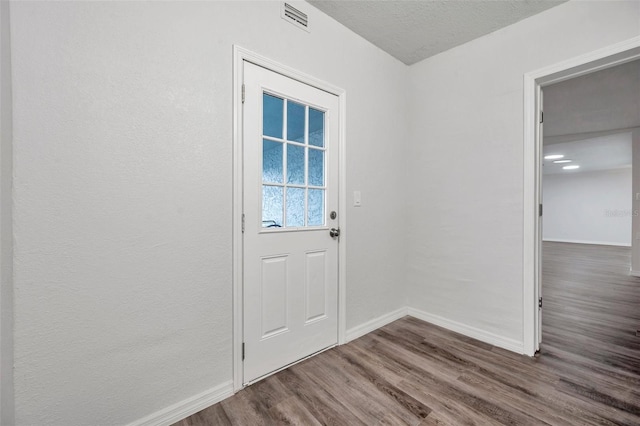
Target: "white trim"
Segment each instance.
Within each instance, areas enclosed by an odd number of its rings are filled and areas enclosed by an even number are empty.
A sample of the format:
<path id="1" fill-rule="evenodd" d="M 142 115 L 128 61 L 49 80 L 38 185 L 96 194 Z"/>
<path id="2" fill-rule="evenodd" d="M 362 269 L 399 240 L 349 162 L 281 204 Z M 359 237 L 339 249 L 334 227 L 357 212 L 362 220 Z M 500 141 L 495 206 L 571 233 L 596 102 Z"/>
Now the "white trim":
<path id="1" fill-rule="evenodd" d="M 346 127 L 347 123 L 346 104 L 346 92 L 342 91 L 339 97 L 339 118 L 340 122 L 339 135 L 340 142 L 339 147 L 339 180 L 338 184 L 339 208 L 338 210 L 339 226 L 341 230 L 340 243 L 338 248 L 339 252 L 338 277 L 339 282 L 338 287 L 338 345 L 346 343 L 346 329 L 347 283 L 347 250 L 346 252 L 348 231 L 347 222 L 347 191 L 346 180 L 347 172 Z"/>
<path id="2" fill-rule="evenodd" d="M 627 40 L 572 58 L 538 70 L 525 74 L 535 80 L 541 85 L 545 86 L 567 80 L 594 72 L 626 63 L 634 60 L 640 58 L 640 35 Z"/>
<path id="3" fill-rule="evenodd" d="M 565 239 L 561 239 L 543 238 L 543 241 L 548 242 L 572 243 L 575 244 L 599 245 L 611 246 L 628 247 L 633 246 L 629 243 L 612 242 L 600 241 L 577 240 Z"/>
<path id="4" fill-rule="evenodd" d="M 636 271 L 631 269 L 629 273 L 629 275 L 636 277 L 640 277 L 640 271 Z"/>
<path id="5" fill-rule="evenodd" d="M 373 319 L 350 329 L 346 333 L 346 341 L 349 342 L 373 331 L 408 315 L 408 307 L 403 307 L 396 310 Z"/>
<path id="6" fill-rule="evenodd" d="M 233 395 L 233 382 L 230 380 L 208 390 L 158 411 L 131 423 L 126 426 L 168 426 L 217 403 Z"/>
<path id="7" fill-rule="evenodd" d="M 407 314 L 416 318 L 444 328 L 464 335 L 475 339 L 519 354 L 523 354 L 523 343 L 519 341 L 502 336 L 461 323 L 433 314 L 417 309 L 409 307 Z"/>
<path id="8" fill-rule="evenodd" d="M 242 388 L 243 377 L 242 362 L 243 323 L 242 298 L 243 266 L 242 259 L 242 225 L 243 201 L 242 138 L 242 103 L 241 98 L 243 78 L 243 59 L 236 46 L 234 46 L 233 71 L 233 183 L 232 206 L 232 300 L 233 307 L 232 330 L 232 359 L 233 391 L 236 392 Z"/>
<path id="9" fill-rule="evenodd" d="M 538 166 L 538 161 L 536 153 L 539 148 L 537 142 L 537 96 L 538 86 L 530 75 L 524 74 L 524 124 L 523 193 L 523 230 L 524 234 L 523 261 L 523 347 L 526 354 L 533 355 L 537 348 L 537 326 L 535 312 L 535 305 L 530 302 L 537 299 L 537 263 L 538 207 L 540 202 L 539 183 L 537 178 Z"/>
<path id="10" fill-rule="evenodd" d="M 339 153 L 340 157 L 338 190 L 339 195 L 338 219 L 341 230 L 340 243 L 338 249 L 339 262 L 338 283 L 338 344 L 346 343 L 346 242 L 348 233 L 346 227 L 346 92 L 340 88 L 238 46 L 234 44 L 233 49 L 233 215 L 232 219 L 233 245 L 233 390 L 237 391 L 243 388 L 242 361 L 241 356 L 243 324 L 242 295 L 242 214 L 243 210 L 242 199 L 243 179 L 242 162 L 242 107 L 241 96 L 243 77 L 243 62 L 247 61 L 275 72 L 337 96 L 339 100 Z"/>
<path id="11" fill-rule="evenodd" d="M 539 223 L 536 206 L 540 203 L 540 166 L 537 157 L 541 147 L 536 135 L 538 108 L 538 93 L 541 87 L 628 62 L 640 57 L 640 36 L 615 44 L 529 73 L 524 75 L 524 108 L 523 185 L 523 310 L 523 348 L 525 354 L 533 356 L 538 345 L 537 330 L 538 319 L 537 298 L 539 283 L 537 272 L 540 265 L 537 249 L 539 244 L 538 233 Z"/>

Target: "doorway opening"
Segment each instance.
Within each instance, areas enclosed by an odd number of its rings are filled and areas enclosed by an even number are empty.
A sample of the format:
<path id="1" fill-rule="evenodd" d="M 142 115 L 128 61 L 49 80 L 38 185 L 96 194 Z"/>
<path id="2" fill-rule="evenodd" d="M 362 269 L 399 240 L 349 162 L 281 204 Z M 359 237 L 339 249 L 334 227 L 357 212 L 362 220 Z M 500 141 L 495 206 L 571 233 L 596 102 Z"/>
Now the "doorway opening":
<path id="1" fill-rule="evenodd" d="M 540 353 L 591 361 L 595 365 L 627 371 L 629 350 L 640 348 L 640 342 L 634 332 L 640 324 L 640 279 L 629 275 L 632 268 L 632 223 L 634 219 L 633 163 L 634 133 L 638 152 L 640 141 L 637 132 L 640 128 L 640 59 L 543 87 L 543 105 L 544 119 L 541 125 L 542 145 L 542 203 L 544 207 L 542 219 L 541 295 L 542 299 Z"/>
<path id="2" fill-rule="evenodd" d="M 524 353 L 532 356 L 539 350 L 542 336 L 542 310 L 544 305 L 542 295 L 542 223 L 543 213 L 542 200 L 543 140 L 543 103 L 542 92 L 544 87 L 628 63 L 640 58 L 640 36 L 629 40 L 535 72 L 524 75 L 525 121 L 524 148 L 524 243 L 523 318 Z"/>

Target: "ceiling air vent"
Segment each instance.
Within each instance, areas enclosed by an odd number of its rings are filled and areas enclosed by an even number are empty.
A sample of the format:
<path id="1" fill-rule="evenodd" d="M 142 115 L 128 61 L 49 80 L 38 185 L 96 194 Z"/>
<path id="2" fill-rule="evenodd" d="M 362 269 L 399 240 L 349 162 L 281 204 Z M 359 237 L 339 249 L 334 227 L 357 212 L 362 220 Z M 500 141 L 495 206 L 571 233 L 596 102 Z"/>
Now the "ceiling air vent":
<path id="1" fill-rule="evenodd" d="M 305 13 L 295 8 L 286 2 L 282 4 L 281 17 L 285 20 L 309 32 L 308 19 L 308 15 Z"/>

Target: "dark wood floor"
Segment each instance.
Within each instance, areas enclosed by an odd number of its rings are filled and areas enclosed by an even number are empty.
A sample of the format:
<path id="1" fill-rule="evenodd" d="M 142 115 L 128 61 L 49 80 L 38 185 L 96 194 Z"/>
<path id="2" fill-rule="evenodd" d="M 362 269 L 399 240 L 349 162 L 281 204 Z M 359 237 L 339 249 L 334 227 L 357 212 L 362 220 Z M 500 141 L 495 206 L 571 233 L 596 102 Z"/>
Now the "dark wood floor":
<path id="1" fill-rule="evenodd" d="M 635 329 L 640 323 L 640 279 L 628 277 L 629 249 L 554 243 L 544 243 L 544 286 L 543 344 L 540 355 L 534 358 L 518 355 L 457 334 L 410 317 L 406 317 L 350 343 L 325 352 L 244 389 L 232 397 L 181 421 L 177 425 L 389 425 L 640 425 L 640 337 L 635 337 Z"/>

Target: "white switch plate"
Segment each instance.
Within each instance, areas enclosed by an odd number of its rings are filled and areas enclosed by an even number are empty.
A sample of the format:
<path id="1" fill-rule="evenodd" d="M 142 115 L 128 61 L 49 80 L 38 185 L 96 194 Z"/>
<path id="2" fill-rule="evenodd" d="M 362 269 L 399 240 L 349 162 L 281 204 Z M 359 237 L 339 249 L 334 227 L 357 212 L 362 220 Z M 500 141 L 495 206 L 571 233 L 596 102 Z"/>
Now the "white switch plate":
<path id="1" fill-rule="evenodd" d="M 361 192 L 359 191 L 354 191 L 353 195 L 354 197 L 354 206 L 356 207 L 360 207 L 361 205 Z"/>

